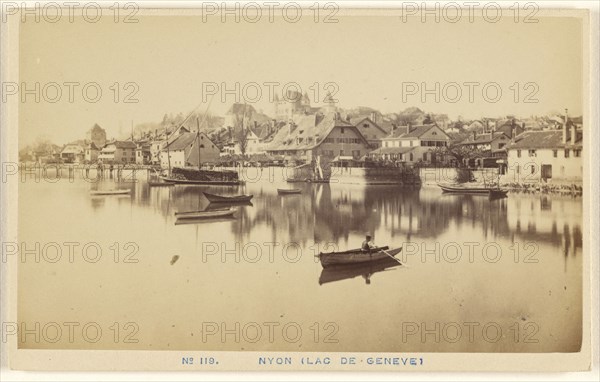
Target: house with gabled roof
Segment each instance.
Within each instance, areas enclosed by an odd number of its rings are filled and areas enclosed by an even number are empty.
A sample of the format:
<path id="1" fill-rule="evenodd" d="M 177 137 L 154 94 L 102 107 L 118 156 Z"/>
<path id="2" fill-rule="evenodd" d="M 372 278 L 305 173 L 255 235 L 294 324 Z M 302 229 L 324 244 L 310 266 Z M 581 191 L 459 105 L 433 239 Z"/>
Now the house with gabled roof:
<path id="1" fill-rule="evenodd" d="M 202 132 L 185 132 L 180 134 L 172 141 L 167 144 L 160 152 L 161 168 L 178 167 L 197 167 L 202 164 L 207 163 L 215 163 L 218 159 L 220 155 L 220 151 L 214 142 L 212 142 L 206 134 Z"/>
<path id="2" fill-rule="evenodd" d="M 151 159 L 151 164 L 160 164 L 160 153 L 167 143 L 177 139 L 179 135 L 185 133 L 189 133 L 188 129 L 182 125 L 178 127 L 174 125 L 165 128 L 161 131 L 155 131 L 154 137 L 151 143 L 150 149 Z"/>
<path id="3" fill-rule="evenodd" d="M 479 150 L 492 156 L 501 157 L 506 157 L 506 152 L 505 148 L 510 142 L 510 137 L 503 132 L 499 131 L 488 133 L 478 133 L 474 131 L 466 137 L 467 138 L 460 142 L 459 145 L 468 147 L 474 150 Z"/>
<path id="4" fill-rule="evenodd" d="M 289 160 L 292 157 L 309 163 L 318 157 L 324 161 L 332 161 L 336 159 L 358 160 L 370 151 L 369 143 L 356 127 L 349 122 L 342 120 L 339 113 L 334 112 L 326 114 L 302 115 L 297 116 L 285 126 L 279 129 L 271 141 L 266 145 L 265 149 L 269 154 L 287 156 Z"/>
<path id="5" fill-rule="evenodd" d="M 513 178 L 509 181 L 520 183 L 536 182 L 555 183 L 559 182 L 581 183 L 583 176 L 583 162 L 582 158 L 583 140 L 583 131 L 575 124 L 565 116 L 561 130 L 528 130 L 515 137 L 512 143 L 507 146 L 508 158 L 508 169 L 515 173 L 507 175 Z"/>
<path id="6" fill-rule="evenodd" d="M 351 123 L 357 127 L 361 133 L 369 143 L 373 149 L 378 148 L 382 146 L 382 139 L 386 137 L 390 134 L 391 130 L 391 126 L 386 124 L 385 127 L 390 126 L 389 129 L 384 128 L 380 122 L 376 122 L 372 117 L 364 117 L 357 119 L 351 119 Z"/>
<path id="7" fill-rule="evenodd" d="M 83 161 L 85 156 L 84 155 L 84 148 L 80 144 L 76 143 L 71 143 L 64 146 L 60 154 L 60 158 L 66 163 L 79 163 Z"/>
<path id="8" fill-rule="evenodd" d="M 105 147 L 101 150 L 98 156 L 98 161 L 102 161 L 102 163 L 117 164 L 132 164 L 136 162 L 135 153 L 137 146 L 134 142 L 129 140 L 125 141 L 116 141 L 116 140 L 107 143 Z"/>
<path id="9" fill-rule="evenodd" d="M 409 163 L 414 163 L 420 161 L 428 163 L 438 163 L 444 160 L 438 152 L 438 148 L 447 147 L 451 139 L 440 127 L 434 124 L 427 125 L 408 126 L 401 126 L 393 130 L 390 135 L 382 139 L 382 146 L 378 149 L 371 152 L 370 155 L 373 159 L 379 159 L 399 161 Z"/>

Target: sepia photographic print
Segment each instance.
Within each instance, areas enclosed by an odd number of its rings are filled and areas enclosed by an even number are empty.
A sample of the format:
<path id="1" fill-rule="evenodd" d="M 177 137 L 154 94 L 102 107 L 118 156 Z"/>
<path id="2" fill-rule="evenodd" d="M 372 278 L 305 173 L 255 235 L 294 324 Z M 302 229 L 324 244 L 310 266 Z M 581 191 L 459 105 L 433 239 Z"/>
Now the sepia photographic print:
<path id="1" fill-rule="evenodd" d="M 379 372 L 472 371 L 589 372 L 578 377 L 591 380 L 598 345 L 598 157 L 598 6 L 592 2 L 554 5 L 542 2 L 2 2 L 2 378 L 29 379 L 22 371 L 342 371 Z"/>

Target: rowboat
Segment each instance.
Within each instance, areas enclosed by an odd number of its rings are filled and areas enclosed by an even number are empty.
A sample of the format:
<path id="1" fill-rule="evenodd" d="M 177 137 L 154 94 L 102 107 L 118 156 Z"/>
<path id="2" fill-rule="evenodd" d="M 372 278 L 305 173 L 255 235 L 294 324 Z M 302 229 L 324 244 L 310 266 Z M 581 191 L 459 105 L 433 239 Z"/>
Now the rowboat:
<path id="1" fill-rule="evenodd" d="M 202 211 L 175 212 L 175 217 L 178 219 L 200 219 L 219 218 L 228 217 L 233 215 L 237 210 L 232 208 L 231 209 L 227 209 L 207 211 L 204 210 Z"/>
<path id="2" fill-rule="evenodd" d="M 253 195 L 246 195 L 228 196 L 224 196 L 212 194 L 203 191 L 204 196 L 212 203 L 245 203 L 250 201 L 253 197 Z"/>
<path id="3" fill-rule="evenodd" d="M 342 265 L 366 263 L 379 260 L 386 258 L 390 258 L 401 252 L 402 247 L 394 249 L 388 250 L 389 247 L 383 247 L 373 248 L 369 251 L 365 251 L 359 248 L 341 252 L 319 253 L 318 257 L 319 257 L 321 264 L 323 268 Z"/>
<path id="4" fill-rule="evenodd" d="M 129 194 L 131 190 L 129 189 L 120 189 L 116 190 L 102 190 L 90 191 L 90 194 L 95 196 L 102 195 L 118 195 Z"/>
<path id="5" fill-rule="evenodd" d="M 300 194 L 301 193 L 301 189 L 280 189 L 278 188 L 277 190 L 280 195 L 296 194 Z"/>
<path id="6" fill-rule="evenodd" d="M 460 184 L 446 184 L 438 183 L 437 185 L 441 188 L 444 193 L 473 194 L 478 194 L 487 195 L 495 197 L 502 197 L 507 195 L 508 190 L 497 188 L 485 187 L 472 185 Z"/>
<path id="7" fill-rule="evenodd" d="M 350 279 L 360 276 L 364 278 L 367 284 L 369 284 L 371 276 L 376 273 L 389 270 L 394 267 L 401 265 L 397 260 L 387 257 L 387 258 L 364 263 L 344 265 L 332 266 L 323 269 L 319 278 L 319 285 Z"/>
<path id="8" fill-rule="evenodd" d="M 231 216 L 227 217 L 220 217 L 207 219 L 205 218 L 179 218 L 175 220 L 174 225 L 189 225 L 198 224 L 196 225 L 204 224 L 224 222 L 230 222 L 235 220 L 235 218 Z"/>
<path id="9" fill-rule="evenodd" d="M 222 180 L 211 180 L 213 181 L 199 180 L 177 179 L 164 176 L 159 177 L 165 182 L 175 184 L 199 185 L 215 185 L 232 186 L 239 185 L 243 184 L 243 181 L 237 180 L 232 181 Z"/>

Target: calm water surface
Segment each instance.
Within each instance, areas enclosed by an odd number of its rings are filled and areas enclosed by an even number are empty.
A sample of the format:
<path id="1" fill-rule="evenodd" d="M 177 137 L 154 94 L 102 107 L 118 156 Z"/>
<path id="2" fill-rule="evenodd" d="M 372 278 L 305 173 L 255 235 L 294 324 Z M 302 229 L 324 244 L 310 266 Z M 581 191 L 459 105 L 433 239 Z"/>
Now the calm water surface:
<path id="1" fill-rule="evenodd" d="M 190 350 L 369 351 L 534 352 L 578 351 L 581 343 L 582 297 L 582 200 L 558 196 L 511 194 L 507 199 L 493 200 L 478 196 L 446 196 L 436 188 L 411 189 L 388 186 L 293 184 L 303 190 L 301 195 L 278 196 L 276 188 L 291 187 L 280 179 L 251 182 L 236 188 L 191 186 L 149 187 L 143 175 L 139 181 L 117 183 L 110 178 L 93 184 L 77 177 L 73 180 L 19 184 L 19 241 L 28 245 L 56 243 L 63 253 L 58 262 L 36 261 L 31 254 L 18 268 L 18 319 L 29 324 L 79 322 L 73 341 L 67 341 L 68 327 L 57 342 L 32 340 L 20 343 L 23 348 Z M 401 267 L 392 261 L 342 272 L 324 272 L 314 256 L 318 251 L 357 248 L 369 232 L 377 244 L 404 248 Z M 224 194 L 253 194 L 252 206 L 239 206 L 234 218 L 177 225 L 174 212 L 205 209 L 208 205 L 200 191 Z M 132 195 L 91 197 L 90 189 L 130 188 Z M 92 343 L 93 327 L 86 338 L 80 329 L 90 322 L 103 330 L 98 342 Z M 70 260 L 67 242 L 79 242 Z M 39 252 L 53 258 L 56 252 L 49 246 Z M 87 262 L 81 249 L 87 244 Z"/>

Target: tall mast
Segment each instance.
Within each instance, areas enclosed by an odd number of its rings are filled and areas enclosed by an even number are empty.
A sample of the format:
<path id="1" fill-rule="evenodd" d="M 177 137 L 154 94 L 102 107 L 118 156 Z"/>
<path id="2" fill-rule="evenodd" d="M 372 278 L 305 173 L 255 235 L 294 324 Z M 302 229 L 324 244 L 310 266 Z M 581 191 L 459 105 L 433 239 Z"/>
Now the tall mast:
<path id="1" fill-rule="evenodd" d="M 200 125 L 199 119 L 197 116 L 197 133 L 196 138 L 197 142 L 198 154 L 198 169 L 201 170 L 201 162 L 200 143 L 200 131 L 199 133 Z"/>

